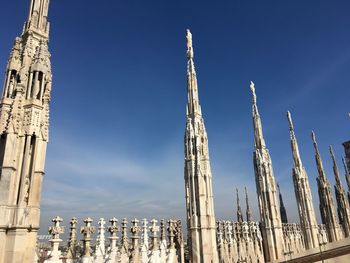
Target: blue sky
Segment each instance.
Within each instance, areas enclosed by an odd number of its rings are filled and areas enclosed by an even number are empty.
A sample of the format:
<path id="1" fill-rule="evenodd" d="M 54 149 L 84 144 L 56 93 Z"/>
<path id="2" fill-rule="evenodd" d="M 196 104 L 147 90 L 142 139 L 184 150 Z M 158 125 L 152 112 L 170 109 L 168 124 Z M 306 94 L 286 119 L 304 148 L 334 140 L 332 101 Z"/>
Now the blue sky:
<path id="1" fill-rule="evenodd" d="M 51 25 L 51 49 L 54 78 L 51 111 L 50 139 L 42 199 L 42 230 L 44 234 L 50 219 L 58 214 L 65 218 L 66 226 L 70 217 L 76 216 L 81 219 L 89 215 L 96 220 L 100 217 L 183 218 L 185 213 L 183 167 L 183 137 L 185 125 L 186 83 L 186 28 L 192 29 L 201 103 L 208 133 L 213 176 L 216 213 L 218 219 L 235 219 L 235 188 L 248 187 L 256 220 L 257 209 L 252 161 L 253 137 L 249 80 L 255 81 L 259 108 L 262 118 L 265 138 L 272 157 L 276 179 L 280 182 L 290 221 L 298 221 L 291 175 L 292 164 L 286 111 L 291 110 L 303 161 L 309 176 L 316 208 L 318 214 L 318 199 L 315 179 L 317 174 L 310 131 L 315 129 L 328 178 L 334 182 L 328 147 L 333 144 L 340 169 L 343 150 L 341 143 L 349 139 L 350 120 L 347 114 L 349 107 L 350 30 L 349 1 L 290 1 L 212 1 L 110 0 L 90 1 L 77 0 L 73 1 L 51 1 L 50 17 Z M 0 68 L 4 69 L 14 39 L 20 32 L 27 15 L 29 1 L 14 0 L 2 2 L 0 21 Z"/>

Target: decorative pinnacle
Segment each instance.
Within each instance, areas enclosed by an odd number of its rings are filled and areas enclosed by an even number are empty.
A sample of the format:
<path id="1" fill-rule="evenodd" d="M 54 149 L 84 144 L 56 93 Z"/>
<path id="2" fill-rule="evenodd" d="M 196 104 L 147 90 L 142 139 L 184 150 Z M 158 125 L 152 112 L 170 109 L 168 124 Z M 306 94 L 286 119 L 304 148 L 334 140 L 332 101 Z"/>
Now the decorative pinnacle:
<path id="1" fill-rule="evenodd" d="M 194 55 L 193 49 L 192 38 L 192 34 L 188 28 L 187 30 L 187 37 L 186 35 L 187 41 L 187 55 L 188 59 L 193 59 Z"/>
<path id="2" fill-rule="evenodd" d="M 294 126 L 292 120 L 290 111 L 287 111 L 287 115 L 289 124 L 290 131 L 294 131 Z"/>
<path id="3" fill-rule="evenodd" d="M 256 102 L 256 96 L 255 89 L 255 85 L 253 81 L 250 81 L 250 88 L 253 98 L 254 105 Z"/>
<path id="4" fill-rule="evenodd" d="M 316 138 L 315 133 L 316 132 L 312 131 L 312 139 L 315 146 L 317 146 Z"/>
<path id="5" fill-rule="evenodd" d="M 329 149 L 332 159 L 334 165 L 336 162 L 334 152 L 332 147 L 330 144 Z"/>
<path id="6" fill-rule="evenodd" d="M 342 160 L 345 172 L 347 175 L 349 173 L 347 165 L 344 157 L 342 157 Z"/>

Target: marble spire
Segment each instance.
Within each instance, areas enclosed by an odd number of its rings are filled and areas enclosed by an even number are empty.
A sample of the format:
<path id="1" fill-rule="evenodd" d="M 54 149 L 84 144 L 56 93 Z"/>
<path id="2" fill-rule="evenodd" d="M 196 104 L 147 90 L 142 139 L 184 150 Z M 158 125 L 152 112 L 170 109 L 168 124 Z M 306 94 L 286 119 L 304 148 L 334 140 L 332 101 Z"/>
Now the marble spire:
<path id="1" fill-rule="evenodd" d="M 252 105 L 254 136 L 254 153 L 253 157 L 255 176 L 257 191 L 260 216 L 262 237 L 265 242 L 263 244 L 264 252 L 266 261 L 273 261 L 282 259 L 284 256 L 284 242 L 283 237 L 281 217 L 278 205 L 275 180 L 273 172 L 271 157 L 265 143 L 262 128 L 261 121 L 257 106 L 257 100 L 254 83 L 251 82 L 250 87 L 252 95 Z"/>
<path id="2" fill-rule="evenodd" d="M 249 198 L 247 188 L 245 187 L 246 203 L 246 214 L 247 222 L 252 222 L 252 213 L 249 202 Z"/>
<path id="3" fill-rule="evenodd" d="M 20 37 L 16 38 L 6 66 L 2 95 L 0 102 L 0 215 L 0 263 L 7 262 L 33 262 L 35 257 L 36 242 L 40 219 L 40 209 L 42 185 L 44 179 L 46 151 L 49 138 L 49 123 L 52 77 L 50 55 L 48 48 L 49 32 L 48 20 L 49 0 L 31 0 L 29 10 L 29 18 Z"/>
<path id="4" fill-rule="evenodd" d="M 289 125 L 291 145 L 293 160 L 293 165 L 292 174 L 295 194 L 296 198 L 301 229 L 304 236 L 305 245 L 306 249 L 314 248 L 319 246 L 318 235 L 318 225 L 316 217 L 312 199 L 312 195 L 309 183 L 309 179 L 305 168 L 303 165 L 299 152 L 299 149 L 290 112 L 288 110 L 287 115 Z"/>
<path id="5" fill-rule="evenodd" d="M 236 189 L 236 194 L 237 210 L 237 220 L 238 222 L 242 222 L 244 221 L 242 212 L 240 204 L 239 193 L 239 191 L 237 187 Z"/>
<path id="6" fill-rule="evenodd" d="M 185 146 L 185 167 L 184 172 L 186 201 L 187 219 L 188 239 L 191 263 L 211 262 L 218 262 L 218 257 L 216 239 L 216 223 L 214 209 L 212 182 L 212 177 L 209 158 L 208 139 L 200 107 L 198 93 L 198 86 L 194 63 L 194 55 L 191 32 L 187 29 L 187 58 L 188 62 L 187 69 L 187 94 L 188 94 L 186 131 L 184 140 Z"/>
<path id="7" fill-rule="evenodd" d="M 31 31 L 41 35 L 41 36 L 48 37 L 49 30 L 48 13 L 48 9 L 50 1 L 51 0 L 31 0 L 30 8 L 27 22 L 25 25 L 25 30 L 27 31 Z"/>
<path id="8" fill-rule="evenodd" d="M 281 192 L 279 183 L 277 183 L 278 192 L 279 196 L 280 209 L 281 219 L 282 223 L 283 223 L 287 224 L 288 223 L 288 219 L 286 209 L 284 205 L 282 194 Z"/>
<path id="9" fill-rule="evenodd" d="M 315 134 L 312 130 L 312 138 L 315 151 L 315 157 L 318 173 L 317 181 L 318 189 L 320 204 L 320 210 L 322 221 L 325 226 L 330 243 L 331 242 L 336 241 L 341 239 L 342 235 L 338 222 L 336 218 L 336 212 L 329 182 L 324 171 L 322 160 L 319 151 Z"/>
<path id="10" fill-rule="evenodd" d="M 350 203 L 350 174 L 346 164 L 345 158 L 342 158 L 343 165 L 345 174 L 346 181 L 348 188 L 347 194 L 349 203 Z"/>
<path id="11" fill-rule="evenodd" d="M 334 153 L 332 146 L 329 146 L 329 150 L 331 155 L 333 166 L 333 170 L 336 184 L 334 186 L 337 204 L 337 209 L 339 220 L 339 222 L 342 227 L 345 237 L 348 237 L 350 234 L 350 209 L 349 205 L 344 188 L 343 188 L 340 177 Z"/>

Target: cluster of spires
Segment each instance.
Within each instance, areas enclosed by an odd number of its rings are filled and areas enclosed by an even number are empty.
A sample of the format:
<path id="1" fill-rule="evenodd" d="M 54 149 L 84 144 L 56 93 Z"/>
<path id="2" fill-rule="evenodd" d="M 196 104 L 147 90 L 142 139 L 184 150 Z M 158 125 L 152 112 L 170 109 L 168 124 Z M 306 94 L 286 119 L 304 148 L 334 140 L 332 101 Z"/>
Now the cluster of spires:
<path id="1" fill-rule="evenodd" d="M 121 226 L 118 225 L 118 219 L 115 217 L 109 220 L 110 226 L 106 228 L 106 221 L 102 218 L 98 221 L 97 238 L 94 246 L 92 236 L 96 231 L 96 227 L 92 225 L 93 221 L 90 217 L 84 219 L 84 225 L 79 229 L 83 237 L 81 245 L 78 241 L 77 232 L 78 218 L 72 218 L 70 222 L 70 230 L 69 239 L 64 254 L 59 250 L 61 241 L 60 235 L 65 233 L 65 229 L 61 225 L 62 219 L 58 216 L 52 219 L 53 226 L 49 228 L 49 234 L 53 237 L 50 239 L 51 249 L 48 255 L 40 255 L 40 259 L 46 259 L 44 263 L 54 263 L 63 261 L 70 263 L 76 262 L 113 263 L 164 263 L 168 262 L 173 263 L 184 263 L 185 257 L 181 220 L 161 220 L 159 225 L 157 219 L 152 219 L 149 223 L 146 218 L 141 221 L 135 218 L 131 221 L 131 225 L 129 228 L 127 219 L 125 217 L 121 222 Z M 105 247 L 107 243 L 105 235 L 106 230 L 110 233 L 109 240 L 109 246 Z M 122 232 L 119 239 L 118 232 Z"/>

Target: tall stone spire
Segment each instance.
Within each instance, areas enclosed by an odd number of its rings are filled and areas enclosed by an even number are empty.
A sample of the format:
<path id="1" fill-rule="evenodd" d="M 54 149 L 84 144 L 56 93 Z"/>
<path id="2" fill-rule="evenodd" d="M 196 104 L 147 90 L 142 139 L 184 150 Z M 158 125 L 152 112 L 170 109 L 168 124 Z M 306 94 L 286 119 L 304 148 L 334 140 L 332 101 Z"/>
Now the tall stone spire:
<path id="1" fill-rule="evenodd" d="M 250 87 L 253 99 L 253 105 L 252 109 L 253 113 L 254 140 L 255 144 L 255 148 L 253 157 L 256 183 L 260 216 L 261 226 L 261 230 L 264 242 L 264 253 L 266 261 L 272 261 L 282 259 L 284 256 L 284 244 L 281 218 L 277 198 L 275 179 L 273 173 L 272 163 L 270 155 L 265 143 L 263 135 L 261 121 L 257 106 L 256 100 L 255 87 L 253 82 L 251 82 Z"/>
<path id="2" fill-rule="evenodd" d="M 319 246 L 318 235 L 318 226 L 312 199 L 312 195 L 306 170 L 303 165 L 299 152 L 299 149 L 290 112 L 288 110 L 287 115 L 289 125 L 293 163 L 292 175 L 293 179 L 295 193 L 297 204 L 300 223 L 300 226 L 304 236 L 305 244 L 306 249 L 314 248 Z"/>
<path id="3" fill-rule="evenodd" d="M 47 17 L 49 0 L 31 0 L 29 21 L 25 25 L 22 35 L 16 39 L 8 60 L 0 106 L 0 263 L 7 262 L 33 262 L 35 253 L 36 239 L 39 227 L 41 191 L 44 172 L 49 123 L 49 108 L 52 78 L 50 56 L 48 49 L 48 26 Z"/>
<path id="4" fill-rule="evenodd" d="M 329 146 L 329 148 L 332 160 L 333 166 L 333 170 L 336 184 L 334 185 L 335 190 L 337 205 L 337 210 L 339 219 L 339 223 L 341 224 L 345 237 L 348 237 L 350 234 L 350 209 L 348 201 L 343 187 L 341 182 L 339 172 L 336 161 L 334 153 L 332 146 Z"/>
<path id="5" fill-rule="evenodd" d="M 188 61 L 187 74 L 187 91 L 188 95 L 187 112 L 187 119 L 185 135 L 185 168 L 184 172 L 186 199 L 188 238 L 190 249 L 191 263 L 214 262 L 218 262 L 218 257 L 216 239 L 216 222 L 214 212 L 211 168 L 210 167 L 208 144 L 208 139 L 199 103 L 198 94 L 198 87 L 195 69 L 193 60 L 194 56 L 191 31 L 187 30 L 187 57 Z"/>
<path id="6" fill-rule="evenodd" d="M 279 195 L 280 209 L 281 219 L 282 223 L 288 224 L 286 223 L 288 223 L 288 219 L 286 209 L 284 205 L 282 194 L 281 192 L 279 183 L 277 183 L 277 186 Z"/>
<path id="7" fill-rule="evenodd" d="M 322 222 L 325 226 L 330 243 L 331 242 L 341 239 L 341 233 L 339 225 L 336 218 L 336 210 L 334 204 L 330 185 L 324 171 L 323 166 L 322 160 L 319 152 L 318 147 L 316 140 L 315 134 L 316 133 L 312 132 L 312 138 L 315 151 L 315 157 L 317 166 L 318 174 L 317 180 L 318 190 L 320 202 L 320 210 Z"/>
<path id="8" fill-rule="evenodd" d="M 237 221 L 239 222 L 243 222 L 244 220 L 243 221 L 243 216 L 240 204 L 239 196 L 239 192 L 237 187 L 236 190 L 236 194 L 237 210 Z"/>
<path id="9" fill-rule="evenodd" d="M 249 198 L 247 188 L 245 187 L 246 203 L 246 214 L 247 222 L 251 222 L 252 220 L 252 213 L 249 202 Z"/>
<path id="10" fill-rule="evenodd" d="M 350 141 L 347 141 L 343 143 L 343 145 L 345 153 L 345 160 L 347 167 L 347 168 L 350 172 Z"/>
<path id="11" fill-rule="evenodd" d="M 349 203 L 350 203 L 350 174 L 346 164 L 346 162 L 344 158 L 342 158 L 343 166 L 344 166 L 345 176 L 348 188 L 347 194 Z"/>
<path id="12" fill-rule="evenodd" d="M 25 31 L 30 31 L 35 33 L 41 36 L 42 37 L 48 38 L 49 30 L 48 13 L 50 0 L 31 0 L 30 8 L 27 22 L 25 25 Z"/>

